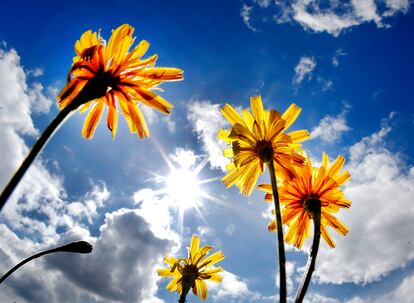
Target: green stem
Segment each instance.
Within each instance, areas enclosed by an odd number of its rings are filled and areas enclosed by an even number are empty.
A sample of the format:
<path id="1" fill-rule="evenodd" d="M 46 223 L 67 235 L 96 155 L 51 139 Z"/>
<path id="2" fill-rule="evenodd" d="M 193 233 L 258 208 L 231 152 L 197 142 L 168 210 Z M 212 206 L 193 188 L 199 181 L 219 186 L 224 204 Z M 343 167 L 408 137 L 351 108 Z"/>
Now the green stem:
<path id="1" fill-rule="evenodd" d="M 321 223 L 321 216 L 320 201 L 319 206 L 313 213 L 314 235 L 313 241 L 308 261 L 307 267 L 297 294 L 296 296 L 295 303 L 301 303 L 303 300 L 307 291 L 315 266 L 320 241 L 321 231 L 320 227 Z"/>
<path id="2" fill-rule="evenodd" d="M 279 202 L 279 198 L 275 171 L 273 159 L 267 163 L 268 168 L 270 174 L 273 198 L 275 209 L 275 215 L 277 231 L 278 252 L 279 262 L 280 293 L 280 297 L 279 302 L 282 303 L 286 303 L 287 292 L 286 289 L 286 264 L 284 242 L 283 231 L 282 227 L 281 214 Z"/>
<path id="3" fill-rule="evenodd" d="M 186 301 L 186 297 L 190 289 L 191 288 L 186 287 L 185 289 L 183 286 L 182 292 L 179 298 L 178 303 L 185 303 Z"/>
<path id="4" fill-rule="evenodd" d="M 74 108 L 74 106 L 69 105 L 61 110 L 55 118 L 48 126 L 34 145 L 28 155 L 4 189 L 0 196 L 0 211 L 6 203 L 8 199 L 30 166 L 33 161 L 46 143 L 56 130 L 64 119 L 65 119 Z"/>

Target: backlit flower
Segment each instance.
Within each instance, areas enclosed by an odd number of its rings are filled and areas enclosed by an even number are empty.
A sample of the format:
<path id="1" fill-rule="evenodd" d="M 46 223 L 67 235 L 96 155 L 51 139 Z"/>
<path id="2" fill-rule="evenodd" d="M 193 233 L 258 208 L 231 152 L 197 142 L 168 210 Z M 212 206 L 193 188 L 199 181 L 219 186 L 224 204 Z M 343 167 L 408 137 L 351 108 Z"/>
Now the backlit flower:
<path id="1" fill-rule="evenodd" d="M 224 155 L 234 160 L 227 167 L 230 171 L 222 180 L 226 187 L 234 185 L 238 186 L 243 194 L 250 195 L 256 183 L 259 176 L 264 170 L 264 164 L 273 159 L 275 168 L 278 175 L 286 177 L 292 175 L 289 171 L 293 170 L 293 166 L 302 166 L 306 158 L 295 152 L 301 148 L 300 142 L 306 140 L 309 136 L 308 130 L 299 130 L 288 133 L 284 133 L 292 124 L 296 119 L 301 111 L 297 105 L 293 104 L 282 114 L 272 109 L 269 111 L 264 110 L 260 95 L 250 98 L 252 113 L 245 109 L 239 114 L 231 105 L 227 104 L 221 109 L 222 114 L 232 125 L 231 130 L 221 130 L 217 136 L 225 142 L 231 144 L 231 148 L 225 150 Z"/>
<path id="2" fill-rule="evenodd" d="M 128 123 L 131 133 L 137 133 L 141 139 L 149 136 L 148 128 L 138 104 L 142 103 L 166 114 L 170 113 L 172 105 L 152 91 L 160 84 L 165 81 L 181 80 L 183 76 L 183 71 L 175 68 L 154 67 L 158 56 L 155 54 L 145 59 L 141 59 L 149 48 L 149 43 L 143 39 L 133 50 L 129 51 L 135 40 L 133 36 L 134 28 L 126 23 L 113 31 L 107 44 L 101 37 L 99 32 L 85 31 L 75 45 L 76 55 L 73 60 L 73 64 L 69 72 L 66 86 L 62 90 L 57 98 L 61 109 L 70 106 L 74 109 L 79 108 L 83 112 L 92 107 L 87 116 L 82 129 L 82 136 L 88 139 L 92 137 L 106 105 L 108 110 L 107 117 L 107 125 L 114 138 L 117 128 L 117 111 L 120 109 Z"/>
<path id="3" fill-rule="evenodd" d="M 278 187 L 280 203 L 282 208 L 282 223 L 288 225 L 288 230 L 285 236 L 285 242 L 292 244 L 297 248 L 301 248 L 306 238 L 310 236 L 310 222 L 313 218 L 314 208 L 320 205 L 321 215 L 321 234 L 325 241 L 332 249 L 336 246 L 326 227 L 330 226 L 341 235 L 346 235 L 349 230 L 342 222 L 333 215 L 342 208 L 349 208 L 352 202 L 345 198 L 343 191 L 339 188 L 351 178 L 348 171 L 340 172 L 345 162 L 344 156 L 339 156 L 328 168 L 328 156 L 324 153 L 322 157 L 322 163 L 320 168 L 313 167 L 309 158 L 303 167 L 295 167 L 292 179 L 285 179 L 282 184 Z M 257 186 L 266 192 L 265 201 L 272 201 L 271 186 L 267 184 Z M 268 231 L 275 231 L 275 221 L 273 220 L 268 226 Z"/>
<path id="4" fill-rule="evenodd" d="M 176 291 L 181 294 L 184 291 L 186 295 L 191 287 L 194 294 L 200 297 L 202 301 L 207 300 L 207 287 L 204 280 L 209 280 L 221 284 L 222 278 L 218 273 L 224 270 L 220 267 L 211 267 L 215 264 L 224 259 L 223 252 L 219 251 L 207 257 L 206 256 L 213 247 L 207 246 L 199 247 L 201 239 L 193 234 L 188 252 L 188 258 L 177 259 L 171 256 L 165 257 L 163 261 L 171 267 L 169 268 L 158 269 L 158 275 L 172 278 L 166 288 L 172 292 Z"/>

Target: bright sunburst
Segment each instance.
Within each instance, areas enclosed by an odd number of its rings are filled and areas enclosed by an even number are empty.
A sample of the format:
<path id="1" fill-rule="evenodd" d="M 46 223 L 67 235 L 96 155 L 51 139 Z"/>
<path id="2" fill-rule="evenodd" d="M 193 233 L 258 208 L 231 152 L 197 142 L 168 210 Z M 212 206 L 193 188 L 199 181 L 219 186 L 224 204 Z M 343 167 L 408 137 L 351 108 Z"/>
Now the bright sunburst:
<path id="1" fill-rule="evenodd" d="M 166 191 L 169 196 L 178 204 L 180 209 L 185 210 L 190 208 L 196 206 L 197 200 L 204 194 L 199 186 L 199 185 L 195 171 L 180 168 L 178 169 L 173 169 L 170 175 L 166 179 L 167 186 Z"/>

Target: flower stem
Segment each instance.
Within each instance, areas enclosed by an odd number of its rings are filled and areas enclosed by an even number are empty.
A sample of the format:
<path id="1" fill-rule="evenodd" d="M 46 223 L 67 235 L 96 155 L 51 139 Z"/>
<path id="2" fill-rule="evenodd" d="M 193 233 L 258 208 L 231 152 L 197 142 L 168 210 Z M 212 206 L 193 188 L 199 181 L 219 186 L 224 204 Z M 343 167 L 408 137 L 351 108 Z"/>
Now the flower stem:
<path id="1" fill-rule="evenodd" d="M 59 252 L 65 252 L 80 253 L 84 254 L 85 253 L 90 253 L 92 250 L 92 245 L 91 247 L 89 243 L 83 241 L 81 242 L 77 242 L 71 243 L 70 244 L 55 248 L 44 251 L 31 256 L 22 261 L 16 265 L 0 278 L 0 284 L 7 278 L 15 271 L 22 266 L 32 260 L 48 254 Z M 80 251 L 78 250 L 73 250 L 71 251 L 66 248 L 70 247 L 72 245 L 79 246 L 80 244 L 78 243 L 81 243 L 84 247 L 84 245 L 88 245 L 90 246 L 90 250 L 85 251 L 85 250 Z"/>
<path id="2" fill-rule="evenodd" d="M 178 303 L 185 303 L 186 301 L 186 296 L 187 294 L 182 293 L 179 298 Z"/>
<path id="3" fill-rule="evenodd" d="M 308 261 L 307 268 L 296 296 L 295 303 L 301 303 L 303 300 L 308 288 L 315 266 L 320 241 L 321 231 L 320 227 L 321 223 L 321 212 L 320 201 L 318 206 L 313 212 L 314 236 L 312 245 Z"/>
<path id="4" fill-rule="evenodd" d="M 10 180 L 3 191 L 0 196 L 0 211 L 6 203 L 8 199 L 31 164 L 48 140 L 59 126 L 61 123 L 69 114 L 75 107 L 69 105 L 61 110 L 55 118 L 48 126 L 34 145 L 26 158 Z"/>
<path id="5" fill-rule="evenodd" d="M 275 209 L 275 215 L 277 231 L 278 248 L 279 264 L 280 296 L 279 303 L 286 303 L 286 298 L 287 294 L 286 289 L 286 266 L 285 253 L 283 231 L 282 226 L 281 215 L 277 185 L 275 170 L 274 166 L 273 159 L 266 163 L 268 167 L 270 175 L 272 188 L 273 198 Z"/>

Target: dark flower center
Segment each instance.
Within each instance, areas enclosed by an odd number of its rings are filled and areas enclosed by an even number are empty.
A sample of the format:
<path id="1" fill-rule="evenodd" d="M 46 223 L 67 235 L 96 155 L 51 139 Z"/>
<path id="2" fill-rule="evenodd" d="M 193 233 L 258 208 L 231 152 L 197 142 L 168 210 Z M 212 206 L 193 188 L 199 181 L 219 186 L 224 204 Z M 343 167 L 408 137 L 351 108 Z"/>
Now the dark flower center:
<path id="1" fill-rule="evenodd" d="M 194 283 L 198 276 L 198 269 L 196 265 L 190 264 L 192 265 L 185 265 L 182 275 L 182 284 L 184 289 L 185 285 L 187 287 L 193 287 L 194 285 Z"/>
<path id="2" fill-rule="evenodd" d="M 310 194 L 310 195 L 302 199 L 303 204 L 303 208 L 304 208 L 306 212 L 312 216 L 321 210 L 321 201 L 319 200 L 319 196 L 315 194 Z"/>
<path id="3" fill-rule="evenodd" d="M 76 99 L 77 99 L 76 106 L 78 106 L 85 103 L 102 97 L 106 95 L 109 89 L 116 88 L 119 82 L 119 77 L 114 77 L 111 73 L 111 71 L 104 71 L 102 67 L 86 84 L 83 88 L 79 94 Z"/>
<path id="4" fill-rule="evenodd" d="M 259 157 L 262 161 L 266 163 L 270 162 L 273 158 L 274 153 L 273 148 L 271 142 L 265 141 L 259 141 L 258 143 L 257 141 L 256 147 L 257 153 Z"/>

